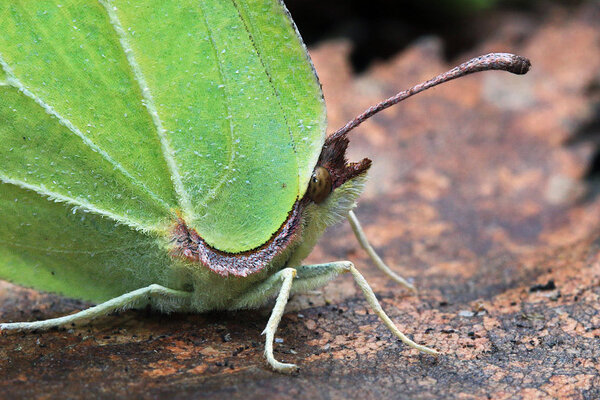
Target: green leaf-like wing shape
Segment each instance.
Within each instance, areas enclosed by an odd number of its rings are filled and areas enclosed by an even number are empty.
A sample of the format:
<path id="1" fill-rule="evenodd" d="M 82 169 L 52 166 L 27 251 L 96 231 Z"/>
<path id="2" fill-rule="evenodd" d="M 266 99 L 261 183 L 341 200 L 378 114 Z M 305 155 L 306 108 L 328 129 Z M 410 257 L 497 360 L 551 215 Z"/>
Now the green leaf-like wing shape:
<path id="1" fill-rule="evenodd" d="M 247 250 L 265 243 L 284 221 L 297 198 L 303 195 L 320 149 L 324 125 L 324 111 L 319 87 L 302 46 L 280 4 L 273 1 L 255 1 L 217 0 L 182 2 L 175 9 L 167 2 L 158 0 L 140 7 L 136 1 L 115 1 L 109 13 L 140 80 L 151 96 L 157 125 L 163 129 L 174 150 L 176 183 L 186 217 L 208 243 L 221 250 L 236 252 Z"/>
<path id="2" fill-rule="evenodd" d="M 0 262 L 0 277 L 23 285 L 92 301 L 101 302 L 153 283 L 171 286 L 180 289 L 170 276 L 172 260 L 165 248 L 161 238 L 145 234 L 124 225 L 115 224 L 113 220 L 61 202 L 48 201 L 48 198 L 36 195 L 30 190 L 8 183 L 0 183 Z"/>
<path id="3" fill-rule="evenodd" d="M 33 205 L 43 201 L 61 201 L 126 225 L 139 231 L 165 235 L 177 212 L 213 247 L 228 252 L 246 251 L 264 244 L 285 220 L 295 201 L 303 195 L 324 139 L 325 113 L 320 88 L 305 50 L 283 5 L 276 0 L 134 1 L 37 1 L 7 2 L 0 10 L 1 33 L 0 38 L 0 140 L 8 145 L 1 148 L 0 180 L 26 192 Z M 64 221 L 60 232 L 83 230 L 76 219 Z M 38 224 L 30 215 L 21 214 L 13 217 L 14 222 Z M 25 243 L 3 231 L 0 241 Z M 71 248 L 85 249 L 86 243 L 71 243 Z M 6 189 L 2 199 L 11 200 Z M 25 213 L 27 206 L 12 212 Z M 55 248 L 63 238 L 57 235 Z"/>

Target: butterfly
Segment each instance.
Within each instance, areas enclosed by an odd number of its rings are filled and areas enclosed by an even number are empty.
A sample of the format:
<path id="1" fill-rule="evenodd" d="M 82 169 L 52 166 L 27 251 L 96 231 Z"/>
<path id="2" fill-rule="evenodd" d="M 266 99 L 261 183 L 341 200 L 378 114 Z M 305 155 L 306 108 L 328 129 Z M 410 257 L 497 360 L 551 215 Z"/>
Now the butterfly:
<path id="1" fill-rule="evenodd" d="M 353 210 L 363 189 L 372 160 L 347 161 L 348 134 L 364 120 L 414 94 L 441 83 L 473 72 L 496 69 L 522 74 L 530 68 L 529 60 L 512 54 L 494 53 L 479 57 L 375 105 L 326 138 L 326 112 L 320 84 L 299 33 L 283 3 L 276 0 L 212 0 L 179 2 L 108 0 L 95 1 L 19 2 L 5 6 L 0 37 L 0 215 L 0 278 L 22 285 L 100 304 L 72 315 L 41 321 L 0 324 L 2 330 L 30 331 L 81 323 L 117 310 L 148 305 L 163 312 L 197 312 L 259 308 L 275 298 L 273 311 L 265 329 L 265 356 L 272 369 L 289 373 L 297 366 L 276 361 L 273 354 L 274 335 L 290 294 L 320 287 L 340 274 L 351 274 L 372 308 L 390 330 L 405 343 L 430 355 L 438 352 L 406 338 L 385 313 L 367 282 L 350 260 L 311 265 L 302 264 L 327 227 L 346 218 L 373 261 L 387 276 L 412 290 L 412 286 L 386 266 L 371 247 Z"/>

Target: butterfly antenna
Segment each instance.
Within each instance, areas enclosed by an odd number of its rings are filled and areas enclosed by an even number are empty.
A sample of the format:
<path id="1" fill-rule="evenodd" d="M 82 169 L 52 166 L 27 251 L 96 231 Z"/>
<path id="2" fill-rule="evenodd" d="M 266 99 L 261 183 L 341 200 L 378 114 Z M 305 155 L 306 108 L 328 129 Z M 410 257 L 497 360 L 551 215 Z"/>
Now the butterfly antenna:
<path id="1" fill-rule="evenodd" d="M 381 111 L 404 100 L 413 95 L 440 84 L 472 73 L 490 70 L 501 70 L 520 75 L 527 73 L 531 67 L 531 63 L 527 58 L 508 53 L 492 53 L 476 57 L 458 66 L 427 81 L 414 86 L 407 90 L 402 91 L 391 97 L 369 108 L 349 122 L 330 136 L 327 140 L 332 141 L 343 136 L 369 118 Z"/>

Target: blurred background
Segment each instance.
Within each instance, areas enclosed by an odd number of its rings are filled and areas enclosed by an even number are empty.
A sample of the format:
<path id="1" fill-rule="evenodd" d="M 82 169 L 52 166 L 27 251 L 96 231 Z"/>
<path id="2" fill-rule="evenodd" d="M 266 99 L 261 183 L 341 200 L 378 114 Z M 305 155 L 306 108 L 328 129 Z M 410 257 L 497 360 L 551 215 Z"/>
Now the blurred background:
<path id="1" fill-rule="evenodd" d="M 595 236 L 600 224 L 598 203 L 600 160 L 600 5 L 594 1 L 382 1 L 344 1 L 288 0 L 287 5 L 311 53 L 322 84 L 328 110 L 330 132 L 375 103 L 477 55 L 495 51 L 513 52 L 531 58 L 532 70 L 523 77 L 501 72 L 486 72 L 454 81 L 420 94 L 376 116 L 351 133 L 350 160 L 368 157 L 374 160 L 367 189 L 356 212 L 366 220 L 366 230 L 376 246 L 417 282 L 430 273 L 428 283 L 438 287 L 447 296 L 466 300 L 488 295 L 492 285 L 498 292 L 532 278 L 538 273 L 519 264 L 491 261 L 513 256 L 517 259 Z M 368 263 L 346 238 L 349 229 L 343 226 L 334 228 L 311 259 L 360 257 Z"/>
<path id="2" fill-rule="evenodd" d="M 460 61 L 459 56 L 481 46 L 502 31 L 511 37 L 512 43 L 516 45 L 522 43 L 546 22 L 553 19 L 574 20 L 580 19 L 590 21 L 600 17 L 593 1 L 569 0 L 558 1 L 504 0 L 480 0 L 402 1 L 372 0 L 367 2 L 358 0 L 333 0 L 329 1 L 311 0 L 287 0 L 286 4 L 294 19 L 306 43 L 309 47 L 328 40 L 344 39 L 351 43 L 349 58 L 353 73 L 360 74 L 373 64 L 382 63 L 398 54 L 413 43 L 426 37 L 439 38 L 444 59 L 450 63 Z M 568 143 L 575 143 L 589 141 L 600 147 L 600 106 L 598 106 L 599 78 L 591 82 L 586 95 L 596 102 L 595 110 L 590 117 L 588 122 Z M 597 182 L 592 189 L 596 191 L 600 174 L 600 152 L 596 152 L 588 167 L 586 177 Z M 595 52 L 599 49 L 588 49 Z"/>
<path id="3" fill-rule="evenodd" d="M 351 60 L 356 72 L 361 72 L 374 61 L 384 60 L 396 54 L 415 40 L 423 36 L 439 36 L 444 44 L 444 55 L 450 59 L 484 41 L 508 22 L 520 27 L 521 34 L 527 34 L 527 30 L 540 25 L 542 21 L 558 11 L 575 12 L 586 2 L 578 0 L 550 1 L 510 0 L 447 0 L 435 1 L 429 0 L 419 1 L 415 0 L 399 1 L 374 0 L 367 2 L 356 0 L 332 0 L 328 1 L 310 0 L 289 0 L 285 2 L 305 41 L 309 46 L 324 40 L 343 37 L 351 41 L 353 45 Z"/>

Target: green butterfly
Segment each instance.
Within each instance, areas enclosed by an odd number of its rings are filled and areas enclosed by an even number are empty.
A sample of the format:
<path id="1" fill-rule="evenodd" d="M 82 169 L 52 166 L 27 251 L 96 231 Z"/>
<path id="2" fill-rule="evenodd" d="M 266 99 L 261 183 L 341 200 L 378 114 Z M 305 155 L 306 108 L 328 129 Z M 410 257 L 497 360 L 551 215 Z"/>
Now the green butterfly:
<path id="1" fill-rule="evenodd" d="M 368 284 L 350 261 L 301 265 L 326 227 L 347 217 L 358 239 L 378 267 L 395 280 L 412 289 L 409 284 L 389 269 L 371 248 L 352 210 L 362 191 L 371 160 L 349 163 L 345 157 L 349 131 L 373 114 L 413 94 L 447 80 L 479 70 L 500 69 L 524 74 L 530 66 L 528 60 L 508 54 L 485 55 L 391 98 L 370 109 L 327 139 L 325 107 L 318 79 L 295 26 L 283 4 L 276 0 L 212 0 L 169 2 L 154 0 L 53 1 L 42 0 L 5 3 L 0 16 L 0 221 L 0 278 L 27 286 L 101 304 L 75 314 L 44 321 L 0 324 L 2 330 L 30 331 L 83 322 L 115 310 L 148 305 L 165 312 L 197 312 L 256 308 L 277 297 L 266 331 L 266 360 L 277 371 L 291 371 L 296 365 L 280 363 L 273 356 L 273 338 L 290 293 L 317 288 L 338 275 L 349 271 L 382 321 L 405 343 L 429 354 L 437 353 L 406 338 L 385 314 Z"/>

